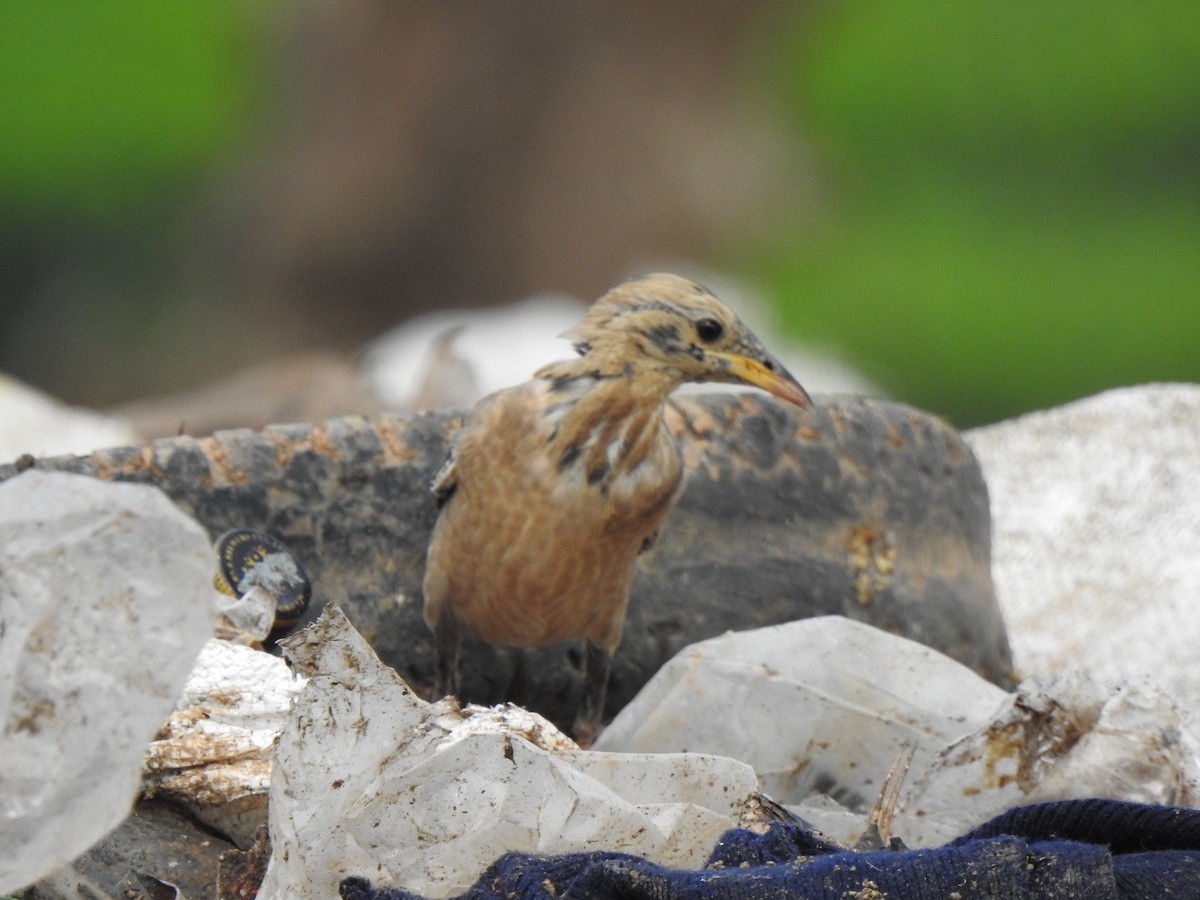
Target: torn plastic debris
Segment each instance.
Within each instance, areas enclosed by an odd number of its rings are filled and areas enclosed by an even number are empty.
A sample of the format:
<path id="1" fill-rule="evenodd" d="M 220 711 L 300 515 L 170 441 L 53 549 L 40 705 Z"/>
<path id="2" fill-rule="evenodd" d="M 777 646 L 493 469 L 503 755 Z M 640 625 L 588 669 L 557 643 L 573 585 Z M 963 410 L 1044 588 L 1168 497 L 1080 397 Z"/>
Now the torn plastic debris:
<path id="1" fill-rule="evenodd" d="M 474 733 L 462 738 L 447 727 L 463 720 L 446 700 L 432 705 L 417 698 L 394 671 L 384 666 L 339 611 L 328 608 L 317 623 L 284 642 L 295 669 L 309 678 L 279 744 L 272 777 L 270 811 L 273 857 L 259 897 L 335 896 L 340 878 L 353 874 L 434 896 L 464 890 L 500 853 L 517 848 L 546 854 L 604 847 L 639 854 L 669 865 L 699 866 L 716 837 L 735 823 L 741 804 L 755 788 L 754 772 L 738 761 L 707 756 L 607 755 L 579 751 L 549 752 L 509 733 Z M 550 735 L 554 727 L 544 722 L 537 730 Z"/>
<path id="2" fill-rule="evenodd" d="M 292 705 L 305 681 L 292 673 L 282 659 L 240 644 L 213 639 L 204 646 L 176 708 L 146 751 L 143 790 L 146 797 L 165 797 L 187 808 L 196 818 L 223 834 L 243 850 L 253 844 L 257 828 L 266 824 L 271 762 L 278 737 L 290 715 Z"/>
<path id="3" fill-rule="evenodd" d="M 961 822 L 972 826 L 1014 806 L 1046 801 L 1098 797 L 1144 803 L 1195 807 L 1200 801 L 1200 744 L 1188 716 L 1150 681 L 1127 682 L 1112 688 L 1079 673 L 1053 678 L 1025 680 L 990 722 L 943 749 L 928 770 L 912 781 L 903 805 L 909 815 L 936 822 Z"/>
<path id="4" fill-rule="evenodd" d="M 922 645 L 844 618 L 829 616 L 722 636 L 687 647 L 666 664 L 600 736 L 595 749 L 622 752 L 676 752 L 685 750 L 726 755 L 749 763 L 757 773 L 762 792 L 783 804 L 797 804 L 813 793 L 827 794 L 851 809 L 864 809 L 875 799 L 884 776 L 906 743 L 917 746 L 912 771 L 921 771 L 947 743 L 986 723 L 1009 695 L 958 663 Z M 854 836 L 829 832 L 843 841 Z"/>
<path id="5" fill-rule="evenodd" d="M 661 670 L 600 737 L 595 747 L 612 751 L 672 752 L 682 748 L 737 757 L 755 768 L 764 792 L 839 841 L 854 841 L 863 827 L 863 811 L 875 797 L 881 780 L 903 742 L 916 742 L 916 753 L 898 805 L 892 830 L 910 847 L 934 846 L 1016 805 L 1056 799 L 1093 797 L 1187 805 L 1196 804 L 1198 744 L 1188 717 L 1150 683 L 1125 684 L 1114 689 L 1083 678 L 1024 682 L 1015 694 L 1005 693 L 955 662 L 919 644 L 846 619 L 827 617 L 719 637 L 685 649 Z"/>
<path id="6" fill-rule="evenodd" d="M 86 476 L 30 470 L 0 485 L 0 760 L 0 892 L 21 888 L 67 863 L 124 820 L 137 793 L 144 749 L 167 715 L 216 619 L 211 600 L 214 557 L 205 531 L 152 486 L 109 483 Z"/>
<path id="7" fill-rule="evenodd" d="M 1193 622 L 1200 584 L 1200 388 L 1198 384 L 1150 384 L 1117 389 L 971 431 L 965 435 L 983 466 L 991 502 L 995 588 L 1005 616 L 1018 672 L 1043 675 L 1082 671 L 1111 684 L 1151 674 L 1157 685 L 1187 709 L 1200 708 L 1200 661 Z"/>
<path id="8" fill-rule="evenodd" d="M 222 618 L 216 630 L 216 635 L 223 640 L 236 642 L 249 646 L 259 644 L 267 638 L 274 626 L 276 615 L 276 602 L 274 597 L 264 589 L 256 586 L 243 595 L 232 596 L 222 591 L 217 591 L 215 605 Z"/>
<path id="9" fill-rule="evenodd" d="M 250 529 L 232 529 L 222 534 L 215 543 L 220 567 L 213 580 L 218 592 L 217 606 L 225 620 L 218 636 L 250 644 L 264 640 L 272 630 L 294 624 L 308 607 L 311 594 L 311 580 L 298 558 L 282 541 L 267 534 Z"/>

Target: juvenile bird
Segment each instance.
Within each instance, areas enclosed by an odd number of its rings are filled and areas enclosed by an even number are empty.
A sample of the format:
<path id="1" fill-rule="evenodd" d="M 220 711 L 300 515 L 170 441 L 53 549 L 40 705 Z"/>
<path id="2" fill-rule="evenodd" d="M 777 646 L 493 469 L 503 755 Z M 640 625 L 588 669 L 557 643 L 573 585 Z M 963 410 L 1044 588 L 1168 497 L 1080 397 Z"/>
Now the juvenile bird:
<path id="1" fill-rule="evenodd" d="M 738 318 L 706 288 L 673 274 L 654 274 L 620 284 L 595 303 L 579 324 L 562 336 L 572 340 L 580 358 L 543 366 L 529 382 L 489 395 L 472 410 L 432 486 L 440 508 L 427 555 L 424 583 L 424 618 L 435 635 L 438 657 L 435 696 L 459 692 L 459 638 L 463 626 L 489 643 L 530 648 L 575 638 L 585 639 L 584 688 L 573 729 L 578 740 L 587 745 L 600 727 L 612 654 L 620 641 L 636 557 L 650 546 L 680 491 L 682 455 L 662 421 L 667 395 L 685 382 L 733 382 L 757 386 L 800 407 L 812 405 L 807 393 Z"/>

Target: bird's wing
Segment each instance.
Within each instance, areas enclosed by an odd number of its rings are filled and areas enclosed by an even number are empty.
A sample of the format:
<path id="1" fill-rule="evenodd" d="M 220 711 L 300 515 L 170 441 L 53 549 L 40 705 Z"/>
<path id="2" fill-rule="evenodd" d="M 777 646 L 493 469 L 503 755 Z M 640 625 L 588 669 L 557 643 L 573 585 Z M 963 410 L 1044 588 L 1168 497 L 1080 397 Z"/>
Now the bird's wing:
<path id="1" fill-rule="evenodd" d="M 456 464 L 458 451 L 465 435 L 477 426 L 484 411 L 495 402 L 497 394 L 492 394 L 480 400 L 466 418 L 462 426 L 452 442 L 447 458 L 430 483 L 430 489 L 434 496 L 439 510 L 443 508 L 456 491 L 458 484 L 458 474 Z"/>
<path id="2" fill-rule="evenodd" d="M 430 484 L 430 488 L 435 498 L 439 510 L 446 504 L 453 495 L 457 487 L 456 456 L 452 449 L 446 460 Z"/>

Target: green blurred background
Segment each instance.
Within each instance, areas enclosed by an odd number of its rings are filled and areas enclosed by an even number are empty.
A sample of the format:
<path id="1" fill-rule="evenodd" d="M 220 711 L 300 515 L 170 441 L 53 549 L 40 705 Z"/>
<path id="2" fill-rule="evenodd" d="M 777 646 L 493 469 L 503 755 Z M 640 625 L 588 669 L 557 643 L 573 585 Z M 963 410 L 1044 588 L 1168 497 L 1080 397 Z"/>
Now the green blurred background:
<path id="1" fill-rule="evenodd" d="M 967 425 L 1074 399 L 1106 387 L 1156 380 L 1200 380 L 1200 6 L 1186 3 L 969 3 L 925 0 L 902 4 L 846 4 L 781 33 L 769 46 L 764 72 L 798 125 L 812 129 L 832 163 L 838 197 L 813 231 L 786 235 L 758 258 L 776 297 L 809 297 L 819 301 L 788 304 L 789 319 L 802 334 L 830 334 L 891 390 Z"/>
<path id="2" fill-rule="evenodd" d="M 323 344 L 350 350 L 389 324 L 427 308 L 509 301 L 541 288 L 593 295 L 646 258 L 685 258 L 732 273 L 766 292 L 792 335 L 833 347 L 893 395 L 969 427 L 1127 383 L 1200 379 L 1200 7 L 1193 2 L 755 3 L 737 15 L 718 3 L 559 8 L 550 3 L 365 6 L 81 1 L 70 5 L 0 4 L 0 368 L 73 402 L 97 405 L 184 388 L 254 360 Z"/>

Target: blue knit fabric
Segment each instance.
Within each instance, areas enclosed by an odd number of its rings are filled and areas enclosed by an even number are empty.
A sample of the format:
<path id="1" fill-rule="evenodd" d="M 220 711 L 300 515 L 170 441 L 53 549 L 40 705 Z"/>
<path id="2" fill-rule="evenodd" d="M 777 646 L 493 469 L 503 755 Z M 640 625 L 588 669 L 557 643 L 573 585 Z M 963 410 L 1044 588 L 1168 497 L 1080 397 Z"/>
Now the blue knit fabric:
<path id="1" fill-rule="evenodd" d="M 594 852 L 549 856 L 510 852 L 492 864 L 463 897 L 478 900 L 508 898 L 551 900 L 710 898 L 834 900 L 870 896 L 872 888 L 891 900 L 945 900 L 950 897 L 1025 900 L 1071 898 L 1150 900 L 1154 898 L 1200 898 L 1200 810 L 1083 799 L 1015 808 L 938 849 L 858 852 L 832 846 L 798 825 L 776 822 L 764 835 L 735 829 L 722 836 L 703 871 L 671 870 L 626 853 Z M 411 900 L 415 895 L 384 888 L 374 888 L 363 878 L 346 878 L 340 886 L 343 900 Z"/>

